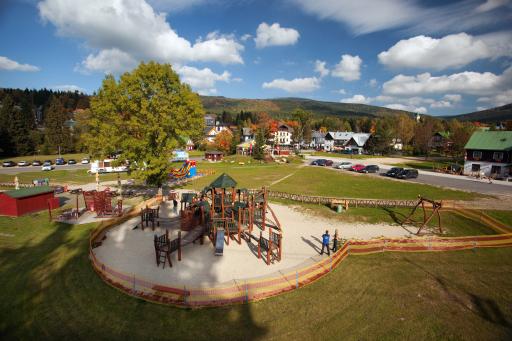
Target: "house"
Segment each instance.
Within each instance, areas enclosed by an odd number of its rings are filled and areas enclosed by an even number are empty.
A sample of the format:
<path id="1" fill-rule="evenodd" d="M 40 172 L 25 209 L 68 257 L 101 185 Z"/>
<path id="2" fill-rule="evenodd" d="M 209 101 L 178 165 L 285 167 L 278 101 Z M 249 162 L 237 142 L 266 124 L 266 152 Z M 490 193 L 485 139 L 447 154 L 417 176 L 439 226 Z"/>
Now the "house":
<path id="1" fill-rule="evenodd" d="M 357 154 L 361 154 L 365 152 L 367 145 L 368 140 L 370 139 L 371 135 L 370 133 L 353 133 L 352 136 L 345 146 L 345 150 L 349 150 L 353 152 L 351 153 Z"/>
<path id="2" fill-rule="evenodd" d="M 213 143 L 215 139 L 215 138 L 220 132 L 225 131 L 226 131 L 232 134 L 232 132 L 227 125 L 223 125 L 217 122 L 218 123 L 214 126 L 208 127 L 205 128 L 204 133 L 204 137 L 209 143 Z"/>
<path id="3" fill-rule="evenodd" d="M 453 144 L 452 140 L 451 142 L 450 132 L 444 131 L 439 131 L 441 132 L 436 132 L 431 138 L 429 142 L 429 147 L 432 149 L 439 151 L 443 151 L 447 152 L 448 151 L 452 148 Z"/>
<path id="4" fill-rule="evenodd" d="M 32 187 L 8 191 L 0 193 L 0 215 L 13 216 L 17 217 L 26 214 L 41 211 L 48 208 L 48 200 L 52 200 L 54 197 L 54 189 L 48 186 L 39 186 L 37 187 Z"/>
<path id="5" fill-rule="evenodd" d="M 312 131 L 310 147 L 314 149 L 319 150 L 324 149 L 325 143 L 325 138 L 326 134 L 319 131 Z"/>
<path id="6" fill-rule="evenodd" d="M 271 139 L 274 145 L 277 146 L 290 146 L 292 143 L 293 128 L 283 123 L 282 123 L 277 126 L 277 131 L 273 133 Z"/>
<path id="7" fill-rule="evenodd" d="M 247 140 L 249 141 L 245 141 L 237 145 L 237 148 L 236 153 L 240 155 L 252 155 L 253 149 L 256 143 L 255 140 Z"/>
<path id="8" fill-rule="evenodd" d="M 403 144 L 401 139 L 399 138 L 393 138 L 391 143 L 390 146 L 394 149 L 392 150 L 398 151 L 402 151 L 403 149 Z"/>
<path id="9" fill-rule="evenodd" d="M 207 160 L 215 162 L 217 161 L 221 161 L 223 159 L 224 153 L 220 151 L 206 151 L 205 154 L 204 158 Z"/>
<path id="10" fill-rule="evenodd" d="M 205 124 L 206 127 L 212 127 L 216 125 L 216 115 L 212 114 L 208 114 L 204 116 Z"/>
<path id="11" fill-rule="evenodd" d="M 242 134 L 241 138 L 242 142 L 247 142 L 253 140 L 254 140 L 255 136 L 253 131 L 251 130 L 253 129 L 246 127 L 248 128 L 242 128 Z"/>
<path id="12" fill-rule="evenodd" d="M 354 133 L 352 132 L 341 132 L 335 131 L 337 132 L 328 132 L 325 136 L 325 142 L 324 149 L 325 151 L 344 150 L 346 145 L 352 137 Z"/>
<path id="13" fill-rule="evenodd" d="M 512 131 L 475 131 L 465 146 L 465 155 L 464 174 L 469 175 L 479 175 L 499 177 L 505 177 L 512 176 Z"/>

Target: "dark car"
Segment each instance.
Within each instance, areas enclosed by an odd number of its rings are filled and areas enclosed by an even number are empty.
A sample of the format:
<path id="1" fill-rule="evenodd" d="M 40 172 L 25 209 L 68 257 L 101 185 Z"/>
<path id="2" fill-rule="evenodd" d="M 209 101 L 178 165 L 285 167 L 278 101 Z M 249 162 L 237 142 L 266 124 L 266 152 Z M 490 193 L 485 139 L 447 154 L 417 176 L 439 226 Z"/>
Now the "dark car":
<path id="1" fill-rule="evenodd" d="M 16 163 L 12 161 L 6 161 L 2 163 L 2 167 L 12 167 L 16 166 Z"/>
<path id="2" fill-rule="evenodd" d="M 41 166 L 42 164 L 40 160 L 33 160 L 32 165 L 33 166 Z"/>
<path id="3" fill-rule="evenodd" d="M 400 173 L 396 176 L 396 177 L 400 179 L 404 179 L 417 178 L 418 176 L 418 170 L 414 169 L 405 169 Z"/>
<path id="4" fill-rule="evenodd" d="M 392 177 L 397 177 L 397 175 L 401 173 L 404 169 L 405 168 L 397 167 L 393 167 L 385 173 L 384 174 L 385 176 Z"/>
<path id="5" fill-rule="evenodd" d="M 365 167 L 362 169 L 358 171 L 361 173 L 377 173 L 379 170 L 379 166 L 375 165 L 369 165 Z"/>
<path id="6" fill-rule="evenodd" d="M 50 163 L 48 164 L 53 165 L 53 161 L 51 160 L 46 160 L 42 163 Z"/>
<path id="7" fill-rule="evenodd" d="M 311 163 L 312 165 L 323 166 L 331 166 L 333 165 L 333 161 L 324 159 L 318 159 L 316 160 L 315 160 Z"/>
<path id="8" fill-rule="evenodd" d="M 69 160 L 68 161 L 68 165 L 72 165 L 77 164 L 76 160 L 75 159 L 71 159 Z"/>
<path id="9" fill-rule="evenodd" d="M 62 158 L 58 158 L 55 160 L 55 164 L 58 165 L 65 165 L 66 163 L 66 161 Z"/>

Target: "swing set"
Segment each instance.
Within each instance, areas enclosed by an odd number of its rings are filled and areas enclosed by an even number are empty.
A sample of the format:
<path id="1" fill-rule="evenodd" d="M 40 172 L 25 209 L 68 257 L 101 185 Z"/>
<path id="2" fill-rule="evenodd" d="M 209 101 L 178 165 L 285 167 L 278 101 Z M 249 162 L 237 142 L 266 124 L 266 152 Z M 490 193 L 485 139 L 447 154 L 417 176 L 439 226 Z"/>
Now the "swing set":
<path id="1" fill-rule="evenodd" d="M 411 212 L 401 224 L 403 226 L 407 224 L 414 226 L 418 228 L 416 235 L 419 235 L 422 230 L 427 227 L 428 223 L 437 215 L 437 226 L 435 226 L 439 234 L 443 234 L 440 211 L 442 208 L 442 201 L 436 201 L 422 197 L 423 196 L 418 196 L 419 201 L 412 210 Z M 414 219 L 414 215 L 416 211 L 420 206 L 423 212 L 423 221 L 418 221 Z M 427 209 L 426 205 L 430 206 Z M 428 209 L 431 212 L 427 212 Z"/>

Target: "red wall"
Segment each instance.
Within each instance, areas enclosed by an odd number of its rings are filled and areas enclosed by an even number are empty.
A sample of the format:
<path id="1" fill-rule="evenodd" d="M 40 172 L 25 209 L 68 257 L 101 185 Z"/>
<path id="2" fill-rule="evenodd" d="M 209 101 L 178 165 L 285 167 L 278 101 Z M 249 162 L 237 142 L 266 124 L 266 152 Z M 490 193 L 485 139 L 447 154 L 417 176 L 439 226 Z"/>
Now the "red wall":
<path id="1" fill-rule="evenodd" d="M 0 215 L 19 216 L 29 213 L 35 212 L 47 209 L 48 205 L 47 200 L 54 197 L 54 193 L 50 192 L 24 198 L 16 199 L 0 193 Z"/>

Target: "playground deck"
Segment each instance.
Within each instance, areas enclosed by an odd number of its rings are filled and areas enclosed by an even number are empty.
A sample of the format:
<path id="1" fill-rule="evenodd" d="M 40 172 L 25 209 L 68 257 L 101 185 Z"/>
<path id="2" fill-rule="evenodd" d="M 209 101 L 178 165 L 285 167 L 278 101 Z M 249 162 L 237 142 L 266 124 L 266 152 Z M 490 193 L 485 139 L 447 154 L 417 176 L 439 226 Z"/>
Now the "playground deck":
<path id="1" fill-rule="evenodd" d="M 168 227 L 170 239 L 177 238 L 180 225 L 173 223 L 180 212 L 172 208 L 172 202 L 164 202 L 160 210 L 164 223 L 154 231 L 150 228 L 140 229 L 132 229 L 140 222 L 140 218 L 134 218 L 108 231 L 107 236 L 101 246 L 92 250 L 99 261 L 118 271 L 156 284 L 169 285 L 176 287 L 231 285 L 241 280 L 267 276 L 310 263 L 317 259 L 321 247 L 320 239 L 327 227 L 332 235 L 337 227 L 342 238 L 353 238 L 368 239 L 382 236 L 393 237 L 406 236 L 410 234 L 401 227 L 382 224 L 365 224 L 361 223 L 351 224 L 331 221 L 303 214 L 290 207 L 274 204 L 270 205 L 279 219 L 284 231 L 282 260 L 267 266 L 263 259 L 257 259 L 257 245 L 255 241 L 248 243 L 244 241 L 240 244 L 233 242 L 224 246 L 223 257 L 214 256 L 215 248 L 206 238 L 204 245 L 187 243 L 197 231 L 182 232 L 182 237 L 185 245 L 182 249 L 182 261 L 177 261 L 177 254 L 171 254 L 173 267 L 158 268 L 155 263 L 155 255 L 153 240 L 155 234 L 162 235 Z"/>

